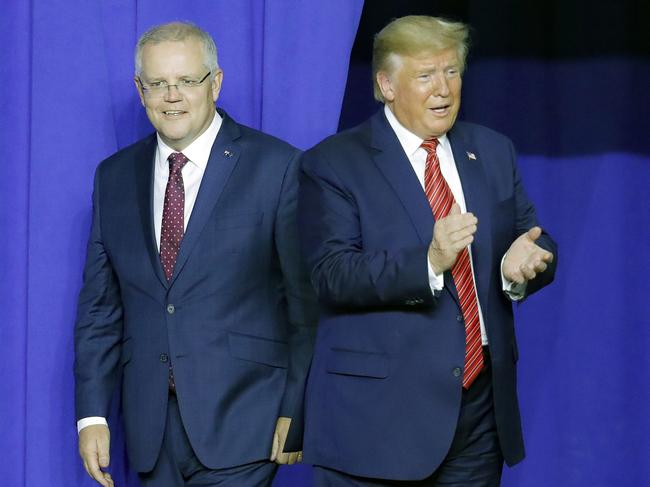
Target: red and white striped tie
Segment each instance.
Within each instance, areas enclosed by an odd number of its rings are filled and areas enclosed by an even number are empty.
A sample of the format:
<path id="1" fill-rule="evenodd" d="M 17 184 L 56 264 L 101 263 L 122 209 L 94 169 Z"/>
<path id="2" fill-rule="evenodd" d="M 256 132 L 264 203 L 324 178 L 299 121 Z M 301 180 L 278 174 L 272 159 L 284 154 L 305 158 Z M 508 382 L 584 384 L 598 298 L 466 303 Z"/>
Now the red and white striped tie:
<path id="1" fill-rule="evenodd" d="M 456 261 L 451 270 L 465 324 L 466 343 L 463 379 L 463 388 L 468 389 L 484 366 L 477 295 L 470 262 L 468 246 L 459 253 Z M 441 172 L 439 160 L 436 151 L 439 141 L 435 138 L 424 141 L 421 146 L 427 151 L 425 171 L 425 191 L 434 216 L 437 221 L 447 216 L 455 200 L 449 187 Z"/>

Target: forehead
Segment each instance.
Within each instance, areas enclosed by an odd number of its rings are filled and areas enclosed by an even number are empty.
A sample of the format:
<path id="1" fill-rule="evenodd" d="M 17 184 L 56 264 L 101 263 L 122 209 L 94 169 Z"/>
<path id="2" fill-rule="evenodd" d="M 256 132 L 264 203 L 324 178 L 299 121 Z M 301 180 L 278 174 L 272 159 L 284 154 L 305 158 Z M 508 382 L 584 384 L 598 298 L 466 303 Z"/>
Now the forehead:
<path id="1" fill-rule="evenodd" d="M 459 65 L 457 50 L 451 48 L 437 51 L 423 51 L 414 55 L 397 55 L 397 62 L 396 67 L 408 70 L 418 70 L 437 69 Z"/>
<path id="2" fill-rule="evenodd" d="M 182 41 L 166 41 L 158 43 L 149 43 L 144 46 L 141 53 L 142 71 L 148 76 L 161 76 L 170 75 L 197 74 L 204 69 L 204 60 L 202 43 L 197 38 L 189 38 Z"/>

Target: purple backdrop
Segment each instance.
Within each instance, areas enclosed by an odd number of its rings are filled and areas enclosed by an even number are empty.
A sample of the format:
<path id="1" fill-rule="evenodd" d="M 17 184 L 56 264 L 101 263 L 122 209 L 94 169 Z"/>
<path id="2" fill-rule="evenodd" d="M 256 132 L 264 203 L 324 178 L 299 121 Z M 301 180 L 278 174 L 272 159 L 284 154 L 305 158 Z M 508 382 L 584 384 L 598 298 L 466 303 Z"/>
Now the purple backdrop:
<path id="1" fill-rule="evenodd" d="M 240 121 L 277 135 L 305 148 L 336 130 L 350 51 L 361 8 L 361 0 L 157 1 L 7 0 L 0 12 L 0 66 L 5 96 L 0 121 L 0 150 L 3 156 L 0 195 L 0 486 L 92 486 L 77 458 L 72 389 L 72 325 L 90 215 L 90 196 L 93 169 L 102 158 L 151 130 L 132 85 L 132 49 L 138 34 L 153 24 L 173 19 L 194 20 L 215 36 L 225 76 L 221 105 Z M 648 485 L 650 445 L 649 390 L 650 308 L 644 286 L 649 272 L 650 142 L 647 131 L 650 100 L 646 95 L 650 66 L 647 57 L 597 56 L 556 60 L 523 58 L 514 51 L 530 30 L 546 29 L 551 21 L 571 23 L 569 39 L 544 30 L 543 45 L 569 48 L 580 43 L 573 27 L 584 26 L 584 11 L 574 2 L 558 2 L 575 14 L 553 17 L 542 4 L 544 22 L 512 21 L 503 9 L 486 10 L 483 2 L 468 2 L 475 7 L 469 22 L 477 28 L 477 51 L 490 35 L 505 43 L 510 27 L 518 29 L 511 51 L 470 61 L 463 88 L 463 118 L 485 124 L 512 136 L 520 152 L 521 171 L 542 220 L 560 244 L 560 263 L 556 283 L 518 308 L 520 392 L 528 457 L 522 464 L 505 472 L 504 487 L 637 487 Z M 359 119 L 367 117 L 371 94 L 367 72 L 350 85 L 359 104 L 347 110 Z M 630 8 L 625 19 L 610 15 L 611 5 L 599 28 L 589 27 L 611 45 L 614 26 L 649 18 Z M 113 472 L 119 486 L 135 485 L 126 472 L 120 429 L 114 426 Z M 308 468 L 284 469 L 275 484 L 283 486 L 309 486 Z M 382 2 L 392 7 L 403 2 Z"/>
<path id="2" fill-rule="evenodd" d="M 0 380 L 0 486 L 94 486 L 84 472 L 76 451 L 76 434 L 73 401 L 72 336 L 76 299 L 90 223 L 92 176 L 98 161 L 151 131 L 133 85 L 133 50 L 137 37 L 152 25 L 176 19 L 193 21 L 212 33 L 218 46 L 220 64 L 225 73 L 222 96 L 218 103 L 240 122 L 270 132 L 304 149 L 336 131 L 347 74 L 348 60 L 362 6 L 362 0 L 329 0 L 325 2 L 290 0 L 186 1 L 176 0 L 105 0 L 99 3 L 82 0 L 8 0 L 0 11 L 0 62 L 7 95 L 0 121 L 0 151 L 5 154 L 4 175 L 0 180 Z M 121 430 L 115 414 L 110 419 L 113 438 L 111 470 L 118 486 L 137 485 L 126 469 Z M 302 466 L 282 471 L 275 485 L 309 485 L 309 468 Z"/>

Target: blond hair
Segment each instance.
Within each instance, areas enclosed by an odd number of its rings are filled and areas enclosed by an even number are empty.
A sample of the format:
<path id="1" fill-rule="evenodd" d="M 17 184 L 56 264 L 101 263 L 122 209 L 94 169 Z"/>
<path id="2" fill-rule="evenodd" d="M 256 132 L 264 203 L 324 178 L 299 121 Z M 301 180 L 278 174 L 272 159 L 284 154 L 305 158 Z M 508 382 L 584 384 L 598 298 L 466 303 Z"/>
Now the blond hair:
<path id="1" fill-rule="evenodd" d="M 385 101 L 377 82 L 377 73 L 381 71 L 390 72 L 395 68 L 395 55 L 402 56 L 413 56 L 426 52 L 437 52 L 448 49 L 456 49 L 461 72 L 463 72 L 469 45 L 469 30 L 466 24 L 436 17 L 411 15 L 399 18 L 392 21 L 376 34 L 374 39 L 372 65 L 374 92 L 375 99 L 381 102 Z"/>

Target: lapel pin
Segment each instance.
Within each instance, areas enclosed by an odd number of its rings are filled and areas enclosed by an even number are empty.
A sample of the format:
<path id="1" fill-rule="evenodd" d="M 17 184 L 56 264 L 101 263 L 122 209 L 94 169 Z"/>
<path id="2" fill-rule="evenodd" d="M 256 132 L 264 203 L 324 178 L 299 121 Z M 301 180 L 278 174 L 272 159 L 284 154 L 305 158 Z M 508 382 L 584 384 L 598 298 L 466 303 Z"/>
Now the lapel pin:
<path id="1" fill-rule="evenodd" d="M 232 152 L 228 150 L 224 150 L 224 156 L 228 157 L 232 157 L 233 153 Z"/>
<path id="2" fill-rule="evenodd" d="M 467 151 L 466 153 L 468 158 L 468 159 L 472 160 L 476 160 L 477 159 L 475 154 L 472 152 Z"/>

